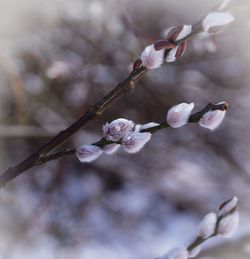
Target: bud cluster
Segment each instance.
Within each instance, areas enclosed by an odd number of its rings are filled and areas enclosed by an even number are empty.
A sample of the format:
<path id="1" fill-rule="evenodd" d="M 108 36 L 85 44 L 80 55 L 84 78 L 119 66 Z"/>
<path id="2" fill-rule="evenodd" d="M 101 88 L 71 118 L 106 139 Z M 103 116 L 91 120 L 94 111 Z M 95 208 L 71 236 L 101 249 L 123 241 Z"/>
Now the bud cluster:
<path id="1" fill-rule="evenodd" d="M 190 25 L 182 25 L 184 26 L 180 26 L 170 29 L 166 36 L 167 36 L 167 40 L 168 40 L 171 42 L 177 42 L 185 38 L 192 33 L 192 26 Z M 187 43 L 188 42 L 184 41 L 183 42 L 179 44 L 174 48 L 169 51 L 166 56 L 166 62 L 173 62 L 178 58 L 182 56 L 185 52 L 187 47 Z"/>
<path id="2" fill-rule="evenodd" d="M 133 123 L 133 121 L 122 118 L 117 119 L 109 123 L 106 123 L 103 127 L 103 137 L 100 141 L 90 145 L 85 145 L 77 148 L 75 153 L 78 159 L 82 162 L 91 162 L 98 158 L 102 153 L 111 154 L 115 153 L 121 146 L 126 153 L 136 153 L 140 151 L 151 138 L 152 133 L 157 130 L 168 127 L 177 128 L 181 127 L 190 122 L 198 122 L 200 126 L 213 130 L 219 126 L 225 116 L 227 105 L 225 102 L 220 102 L 209 106 L 200 112 L 190 115 L 195 105 L 192 103 L 181 103 L 170 108 L 166 117 L 166 121 L 160 124 L 152 122 L 142 125 Z M 192 120 L 194 116 L 196 119 Z"/>
<path id="3" fill-rule="evenodd" d="M 239 215 L 237 211 L 238 197 L 234 197 L 221 205 L 218 214 L 212 213 L 207 214 L 201 222 L 199 228 L 198 232 L 197 237 L 189 246 L 178 246 L 171 249 L 165 254 L 157 259 L 182 259 L 193 258 L 197 256 L 200 252 L 203 244 L 206 240 L 212 237 L 220 235 L 220 236 L 229 237 L 234 233 L 237 228 L 239 220 Z"/>
<path id="4" fill-rule="evenodd" d="M 189 103 L 181 103 L 179 104 L 174 106 L 170 109 L 169 110 L 166 117 L 167 117 L 167 123 L 173 128 L 177 128 L 183 126 L 188 123 L 191 113 L 194 107 L 193 103 L 187 104 Z M 199 119 L 199 125 L 205 128 L 212 130 L 216 129 L 222 122 L 225 116 L 227 108 L 227 106 L 226 102 L 220 102 L 214 105 L 217 106 L 222 105 L 222 109 L 211 109 L 205 112 Z"/>
<path id="5" fill-rule="evenodd" d="M 133 121 L 121 118 L 120 118 L 108 123 L 103 126 L 103 139 L 105 140 L 105 144 L 103 145 L 98 142 L 94 144 L 90 145 L 85 145 L 77 149 L 75 153 L 78 159 L 82 162 L 91 162 L 99 157 L 103 152 L 107 154 L 113 154 L 122 146 L 124 150 L 129 153 L 135 153 L 139 152 L 150 139 L 152 134 L 149 132 L 139 132 L 141 130 L 159 125 L 156 123 L 150 123 L 143 125 L 136 125 Z"/>
<path id="6" fill-rule="evenodd" d="M 133 66 L 134 71 L 142 66 L 148 69 L 155 69 L 159 67 L 165 62 L 174 62 L 175 60 L 183 55 L 186 49 L 187 45 L 186 40 L 179 44 L 176 43 L 191 34 L 192 30 L 192 25 L 183 25 L 173 28 L 171 28 L 166 36 L 166 40 L 160 40 L 146 47 L 141 54 L 139 59 L 136 60 Z"/>

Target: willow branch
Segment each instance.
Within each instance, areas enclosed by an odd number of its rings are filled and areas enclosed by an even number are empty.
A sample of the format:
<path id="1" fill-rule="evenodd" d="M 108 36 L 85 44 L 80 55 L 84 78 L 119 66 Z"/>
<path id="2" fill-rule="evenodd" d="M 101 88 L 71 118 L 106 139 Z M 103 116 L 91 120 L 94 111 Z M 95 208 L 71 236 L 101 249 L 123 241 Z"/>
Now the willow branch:
<path id="1" fill-rule="evenodd" d="M 211 110 L 220 110 L 224 111 L 224 110 L 228 109 L 228 107 L 227 103 L 216 104 L 210 103 L 203 109 L 193 114 L 189 117 L 189 123 L 195 123 L 199 122 L 199 121 L 204 114 Z M 47 156 L 40 157 L 39 161 L 34 165 L 40 165 L 48 162 L 52 160 L 56 160 L 60 158 L 65 156 L 74 155 L 76 150 L 77 149 L 66 149 L 68 150 L 63 150 Z M 140 130 L 140 132 L 148 132 L 153 134 L 154 133 L 160 130 L 172 127 L 165 121 L 159 124 L 159 125 Z M 112 144 L 121 144 L 121 141 L 116 141 L 118 142 L 111 141 L 104 138 L 99 139 L 101 140 L 91 144 L 102 148 L 107 145 Z"/>
<path id="2" fill-rule="evenodd" d="M 193 258 L 197 256 L 200 252 L 202 248 L 203 243 L 212 238 L 218 236 L 224 237 L 228 237 L 232 236 L 235 232 L 238 226 L 239 220 L 238 203 L 238 199 L 235 195 L 233 198 L 221 204 L 218 213 L 210 213 L 205 216 L 199 225 L 198 232 L 197 230 L 196 238 L 188 245 L 177 246 L 170 249 L 162 256 L 155 258 L 156 259 L 181 258 L 179 259 Z"/>
<path id="3" fill-rule="evenodd" d="M 196 237 L 196 238 L 187 248 L 188 251 L 192 251 L 194 249 L 198 247 L 204 243 L 208 240 L 220 234 L 218 232 L 220 223 L 226 216 L 231 214 L 235 212 L 236 210 L 236 208 L 234 208 L 230 210 L 227 214 L 222 216 L 218 216 L 216 223 L 215 229 L 213 234 L 206 238 L 202 238 L 201 236 Z"/>
<path id="4" fill-rule="evenodd" d="M 116 102 L 123 96 L 128 93 L 132 92 L 135 87 L 136 83 L 148 70 L 148 69 L 142 66 L 141 67 L 135 68 L 130 74 L 123 82 L 119 84 L 98 102 L 90 107 L 80 118 L 67 128 L 59 133 L 48 142 L 39 149 L 24 160 L 18 164 L 14 166 L 9 168 L 1 174 L 0 179 L 0 186 L 4 185 L 25 171 L 36 165 L 43 163 L 46 156 L 59 146 L 70 138 L 79 130 L 89 122 L 99 116 L 112 104 Z M 193 25 L 193 29 L 191 33 L 184 38 L 174 42 L 172 42 L 172 47 L 165 50 L 165 55 L 175 46 L 181 43 L 186 41 L 191 38 L 196 34 L 202 31 L 202 19 Z"/>

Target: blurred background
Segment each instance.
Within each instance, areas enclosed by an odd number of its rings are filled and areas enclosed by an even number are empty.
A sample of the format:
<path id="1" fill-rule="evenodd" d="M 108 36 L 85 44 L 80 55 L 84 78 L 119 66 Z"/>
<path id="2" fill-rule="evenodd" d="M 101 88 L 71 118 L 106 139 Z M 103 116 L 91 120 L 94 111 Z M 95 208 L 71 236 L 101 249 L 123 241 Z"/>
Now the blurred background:
<path id="1" fill-rule="evenodd" d="M 196 111 L 201 109 L 209 102 L 227 101 L 230 108 L 223 123 L 214 133 L 195 125 L 190 125 L 177 129 L 166 129 L 153 135 L 152 139 L 139 154 L 130 155 L 120 150 L 112 156 L 104 155 L 91 164 L 82 164 L 73 156 L 63 158 L 32 169 L 17 178 L 0 190 L 0 258 L 17 259 L 21 258 L 48 259 L 58 258 L 93 259 L 101 258 L 118 259 L 153 258 L 162 254 L 171 246 L 192 240 L 199 222 L 206 213 L 216 210 L 221 203 L 235 195 L 239 196 L 241 220 L 239 229 L 232 240 L 216 239 L 206 245 L 199 258 L 250 258 L 250 207 L 249 203 L 250 187 L 250 90 L 249 86 L 250 48 L 249 40 L 250 28 L 250 2 L 238 0 L 231 10 L 236 19 L 222 34 L 207 37 L 200 35 L 191 40 L 186 54 L 178 61 L 147 73 L 137 84 L 135 91 L 112 106 L 100 117 L 90 123 L 63 146 L 72 147 L 97 141 L 102 135 L 102 125 L 106 122 L 122 117 L 141 123 L 164 121 L 166 112 L 172 105 L 182 102 L 194 102 Z M 221 1 L 188 0 L 184 1 L 164 0 L 93 0 L 52 0 L 0 0 L 0 171 L 4 170 L 11 165 L 21 161 L 60 131 L 76 120 L 92 104 L 100 99 L 118 83 L 127 77 L 132 65 L 145 46 L 164 36 L 164 32 L 168 27 L 195 22 Z"/>

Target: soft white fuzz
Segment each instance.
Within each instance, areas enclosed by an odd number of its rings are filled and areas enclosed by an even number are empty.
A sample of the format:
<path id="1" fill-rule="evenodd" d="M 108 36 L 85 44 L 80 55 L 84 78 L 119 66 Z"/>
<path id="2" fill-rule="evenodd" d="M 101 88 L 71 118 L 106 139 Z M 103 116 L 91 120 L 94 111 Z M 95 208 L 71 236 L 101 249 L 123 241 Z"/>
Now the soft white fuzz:
<path id="1" fill-rule="evenodd" d="M 102 149 L 100 147 L 93 145 L 84 145 L 84 146 L 77 148 L 75 154 L 80 161 L 84 163 L 85 162 L 91 162 L 98 158 L 102 153 Z"/>
<path id="2" fill-rule="evenodd" d="M 182 103 L 175 106 L 174 106 L 168 111 L 167 116 L 167 122 L 171 127 L 176 128 L 180 127 L 186 124 L 187 123 L 192 111 L 194 107 L 194 103 L 189 103 L 191 104 L 186 103 Z"/>
<path id="3" fill-rule="evenodd" d="M 211 130 L 215 130 L 222 122 L 225 116 L 226 112 L 227 111 L 216 110 L 212 110 L 214 111 L 209 111 L 202 116 L 199 122 L 199 125 L 205 128 L 207 128 Z"/>
<path id="4" fill-rule="evenodd" d="M 176 39 L 176 41 L 180 40 L 184 38 L 189 35 L 192 31 L 192 25 L 183 25 L 182 29 L 178 35 Z"/>
<path id="5" fill-rule="evenodd" d="M 135 123 L 134 125 L 133 121 L 121 118 L 115 120 L 110 123 L 106 123 L 103 127 L 103 134 L 106 139 L 112 141 L 118 141 L 133 130 Z"/>
<path id="6" fill-rule="evenodd" d="M 202 24 L 204 31 L 209 32 L 210 29 L 214 27 L 226 25 L 230 23 L 234 20 L 234 18 L 231 13 L 225 12 L 210 12 L 212 13 L 208 13 L 206 17 L 203 19 Z"/>
<path id="7" fill-rule="evenodd" d="M 138 132 L 134 132 L 125 136 L 122 140 L 122 146 L 126 152 L 131 153 L 135 153 L 139 152 L 150 139 L 152 134 L 147 132 L 143 133 Z"/>
<path id="8" fill-rule="evenodd" d="M 176 53 L 178 49 L 178 46 L 174 48 L 169 51 L 166 57 L 166 62 L 171 63 L 169 62 L 174 62 L 176 59 Z"/>
<path id="9" fill-rule="evenodd" d="M 222 219 L 219 224 L 218 229 L 218 234 L 223 236 L 226 237 L 231 237 L 235 232 L 238 226 L 239 222 L 239 213 L 236 211 L 232 213 L 222 218 Z"/>
<path id="10" fill-rule="evenodd" d="M 215 213 L 210 213 L 206 215 L 200 224 L 199 228 L 198 235 L 204 239 L 205 239 L 214 234 L 217 220 L 217 217 Z"/>
<path id="11" fill-rule="evenodd" d="M 227 214 L 236 209 L 238 203 L 238 199 L 235 195 L 234 197 L 221 205 L 219 213 L 219 216 L 223 216 Z"/>
<path id="12" fill-rule="evenodd" d="M 155 69 L 161 66 L 164 60 L 164 50 L 155 50 L 154 45 L 153 43 L 145 48 L 141 54 L 142 65 L 147 68 L 150 69 Z"/>

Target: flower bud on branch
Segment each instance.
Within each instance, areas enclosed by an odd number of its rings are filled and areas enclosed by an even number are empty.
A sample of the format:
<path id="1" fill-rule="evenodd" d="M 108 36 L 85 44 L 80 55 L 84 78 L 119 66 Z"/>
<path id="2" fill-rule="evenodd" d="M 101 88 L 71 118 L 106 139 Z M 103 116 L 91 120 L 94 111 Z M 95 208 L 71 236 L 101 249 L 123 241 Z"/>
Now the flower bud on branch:
<path id="1" fill-rule="evenodd" d="M 135 153 L 139 152 L 150 139 L 152 134 L 148 132 L 143 133 L 134 131 L 136 132 L 134 132 L 129 134 L 122 138 L 122 146 L 125 151 L 129 153 Z"/>
<path id="2" fill-rule="evenodd" d="M 220 207 L 219 216 L 223 216 L 231 212 L 236 209 L 238 203 L 238 199 L 235 195 L 233 198 L 223 203 Z"/>
<path id="3" fill-rule="evenodd" d="M 201 118 L 199 122 L 199 125 L 205 128 L 207 128 L 211 130 L 215 130 L 222 122 L 226 114 L 227 106 L 225 102 L 221 102 L 216 105 L 221 105 L 219 104 L 225 105 L 223 110 L 219 110 L 219 109 L 214 110 L 212 109 L 205 113 Z"/>
<path id="4" fill-rule="evenodd" d="M 184 25 L 182 26 L 176 27 L 172 29 L 168 32 L 167 38 L 170 42 L 174 42 L 179 41 L 185 38 L 192 33 L 192 25 Z M 166 55 L 166 62 L 173 62 L 178 58 L 182 56 L 185 52 L 187 45 L 186 41 L 185 41 L 181 43 L 174 48 L 169 51 Z"/>
<path id="5" fill-rule="evenodd" d="M 207 240 L 215 236 L 220 235 L 226 237 L 231 236 L 235 231 L 238 225 L 239 217 L 237 210 L 237 206 L 238 200 L 236 196 L 220 206 L 220 210 L 218 214 L 212 213 L 207 214 L 204 218 L 200 224 L 198 233 L 196 238 L 187 248 L 183 246 L 171 249 L 167 253 L 161 257 L 156 258 L 159 259 L 167 259 L 172 258 L 176 259 L 183 258 L 192 258 L 197 256 L 201 250 L 203 243 Z"/>
<path id="6" fill-rule="evenodd" d="M 173 128 L 177 128 L 182 126 L 186 124 L 187 123 L 192 111 L 194 107 L 194 103 L 189 103 L 191 104 L 186 103 L 182 103 L 175 106 L 174 106 L 168 111 L 167 116 L 167 121 L 169 125 Z"/>
<path id="7" fill-rule="evenodd" d="M 204 31 L 209 32 L 217 32 L 216 30 L 219 26 L 219 29 L 229 24 L 233 21 L 234 21 L 234 18 L 230 13 L 226 12 L 212 12 L 208 14 L 207 14 L 205 18 L 203 19 L 202 24 Z"/>
<path id="8" fill-rule="evenodd" d="M 226 237 L 231 237 L 235 232 L 238 226 L 239 222 L 239 214 L 236 210 L 235 212 L 229 214 L 223 217 L 219 223 L 218 226 L 217 234 Z"/>
<path id="9" fill-rule="evenodd" d="M 133 122 L 133 121 L 121 118 L 115 120 L 110 123 L 106 123 L 103 127 L 103 134 L 106 139 L 112 141 L 117 141 L 132 131 L 135 125 Z"/>
<path id="10" fill-rule="evenodd" d="M 91 162 L 98 158 L 102 153 L 103 152 L 101 148 L 97 146 L 93 145 L 85 145 L 76 149 L 76 153 L 75 153 L 78 159 L 82 162 Z"/>
<path id="11" fill-rule="evenodd" d="M 144 50 L 141 55 L 142 66 L 143 66 L 149 69 L 155 69 L 159 67 L 163 64 L 164 58 L 164 51 L 163 49 L 159 50 L 156 50 L 154 44 L 150 44 L 152 45 L 147 46 Z"/>
<path id="12" fill-rule="evenodd" d="M 200 224 L 199 230 L 198 232 L 198 236 L 202 237 L 204 239 L 208 238 L 209 236 L 213 235 L 216 227 L 217 217 L 215 213 L 210 213 L 206 215 Z"/>
<path id="13" fill-rule="evenodd" d="M 213 111 L 225 111 L 228 107 L 227 103 L 223 102 L 215 104 L 209 103 L 204 109 L 191 115 L 190 114 L 193 108 L 193 104 L 182 103 L 171 108 L 167 115 L 167 120 L 159 124 L 159 123 L 152 122 L 144 124 L 145 125 L 135 124 L 133 121 L 121 118 L 115 120 L 110 123 L 106 123 L 103 128 L 104 133 L 104 137 L 100 140 L 91 145 L 101 148 L 104 153 L 108 154 L 112 154 L 116 152 L 121 145 L 126 152 L 133 153 L 139 152 L 142 148 L 151 138 L 151 134 L 159 130 L 170 127 L 176 128 L 185 125 L 187 122 L 192 123 L 200 123 L 200 121 L 206 113 Z M 38 164 L 46 163 L 46 162 L 57 159 L 63 156 L 75 154 L 77 150 L 73 149 L 66 149 L 68 150 L 58 152 L 42 157 Z M 94 160 L 88 161 L 85 159 L 86 155 L 83 157 L 79 155 L 80 161 L 86 162 L 90 162 Z M 149 135 L 141 135 L 141 133 L 152 133 Z"/>

